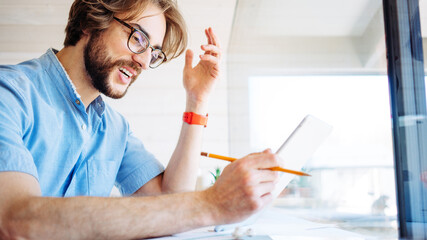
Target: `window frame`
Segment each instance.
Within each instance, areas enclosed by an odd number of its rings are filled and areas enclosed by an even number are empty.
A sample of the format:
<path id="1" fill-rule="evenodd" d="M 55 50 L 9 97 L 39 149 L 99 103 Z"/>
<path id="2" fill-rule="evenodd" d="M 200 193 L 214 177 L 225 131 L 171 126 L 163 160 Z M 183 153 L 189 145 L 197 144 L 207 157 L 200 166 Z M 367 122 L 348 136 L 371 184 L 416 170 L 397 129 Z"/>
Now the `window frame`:
<path id="1" fill-rule="evenodd" d="M 420 24 L 420 17 L 418 0 L 383 0 L 383 6 L 386 42 L 391 111 L 392 115 L 392 126 L 396 185 L 396 191 L 399 225 L 399 237 L 404 238 L 427 239 L 427 189 L 421 181 L 422 172 L 427 170 L 427 119 L 424 66 L 422 40 Z"/>

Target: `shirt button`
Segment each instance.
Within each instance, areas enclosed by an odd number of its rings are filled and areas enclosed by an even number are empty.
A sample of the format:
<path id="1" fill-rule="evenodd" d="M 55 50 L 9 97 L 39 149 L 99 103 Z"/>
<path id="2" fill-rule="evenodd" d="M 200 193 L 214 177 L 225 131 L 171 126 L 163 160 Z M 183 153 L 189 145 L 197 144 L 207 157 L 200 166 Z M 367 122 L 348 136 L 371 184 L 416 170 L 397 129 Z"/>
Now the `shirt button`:
<path id="1" fill-rule="evenodd" d="M 81 125 L 82 130 L 85 130 L 86 129 L 86 125 L 84 124 Z"/>
<path id="2" fill-rule="evenodd" d="M 80 105 L 80 101 L 78 99 L 74 102 L 76 102 L 76 104 Z"/>

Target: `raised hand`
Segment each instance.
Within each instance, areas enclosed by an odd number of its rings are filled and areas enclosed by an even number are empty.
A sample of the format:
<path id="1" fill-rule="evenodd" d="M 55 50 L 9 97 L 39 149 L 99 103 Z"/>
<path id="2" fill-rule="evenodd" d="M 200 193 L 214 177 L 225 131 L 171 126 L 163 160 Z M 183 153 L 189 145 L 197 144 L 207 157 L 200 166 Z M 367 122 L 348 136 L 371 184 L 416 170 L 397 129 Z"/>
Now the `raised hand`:
<path id="1" fill-rule="evenodd" d="M 204 54 L 199 56 L 200 60 L 194 68 L 192 67 L 193 53 L 189 48 L 186 52 L 185 65 L 183 73 L 183 78 L 184 86 L 187 92 L 187 104 L 202 104 L 207 102 L 210 93 L 214 85 L 219 78 L 220 70 L 221 51 L 218 39 L 211 28 L 207 28 L 205 32 L 207 39 L 207 44 L 200 47 L 204 52 Z"/>

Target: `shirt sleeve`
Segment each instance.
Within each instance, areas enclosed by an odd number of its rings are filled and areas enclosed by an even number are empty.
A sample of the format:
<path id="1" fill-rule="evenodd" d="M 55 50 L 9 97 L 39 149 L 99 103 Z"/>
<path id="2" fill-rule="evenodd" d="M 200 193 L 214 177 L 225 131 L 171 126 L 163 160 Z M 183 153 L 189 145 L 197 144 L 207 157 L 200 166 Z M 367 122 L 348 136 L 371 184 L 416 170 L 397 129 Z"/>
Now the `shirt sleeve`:
<path id="1" fill-rule="evenodd" d="M 116 180 L 116 186 L 120 191 L 123 196 L 129 196 L 135 192 L 146 183 L 163 172 L 164 171 L 164 167 L 152 154 L 147 151 L 140 140 L 135 137 L 132 133 L 129 133 L 128 139 L 125 152 L 124 157 L 120 166 L 118 174 Z"/>
<path id="2" fill-rule="evenodd" d="M 37 169 L 33 160 L 31 153 L 25 145 L 25 134 L 30 125 L 31 119 L 31 106 L 23 94 L 22 88 L 26 86 L 18 80 L 23 77 L 18 73 L 15 74 L 15 81 L 9 81 L 12 74 L 6 71 L 2 71 L 0 79 L 0 163 L 0 172 L 5 171 L 14 171 L 28 173 L 38 179 Z M 16 87 L 20 83 L 20 88 Z"/>

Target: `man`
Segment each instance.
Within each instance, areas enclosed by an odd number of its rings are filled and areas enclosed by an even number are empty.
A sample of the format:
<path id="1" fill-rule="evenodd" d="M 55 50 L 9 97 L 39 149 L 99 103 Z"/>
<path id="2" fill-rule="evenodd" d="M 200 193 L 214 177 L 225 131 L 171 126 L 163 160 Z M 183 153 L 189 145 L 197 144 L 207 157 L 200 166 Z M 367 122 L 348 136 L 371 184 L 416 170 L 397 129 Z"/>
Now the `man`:
<path id="1" fill-rule="evenodd" d="M 132 134 L 124 118 L 104 103 L 100 94 L 119 99 L 141 72 L 178 56 L 184 51 L 186 43 L 185 26 L 173 0 L 109 0 L 76 0 L 71 7 L 64 48 L 58 52 L 52 49 L 39 58 L 16 65 L 0 66 L 0 239 L 130 239 L 171 234 L 203 226 L 235 222 L 244 219 L 272 201 L 271 193 L 278 175 L 266 169 L 278 165 L 276 157 L 270 150 L 249 155 L 227 166 L 215 185 L 205 191 L 193 192 L 198 164 L 203 123 L 189 120 L 184 122 L 176 149 L 165 170 Z M 183 78 L 187 95 L 186 112 L 202 118 L 207 114 L 206 106 L 209 94 L 219 75 L 219 62 L 221 53 L 217 38 L 210 28 L 205 31 L 208 44 L 202 46 L 204 53 L 196 67 L 192 67 L 193 52 L 187 49 Z M 113 185 L 117 185 L 124 197 L 120 198 L 107 198 Z"/>

